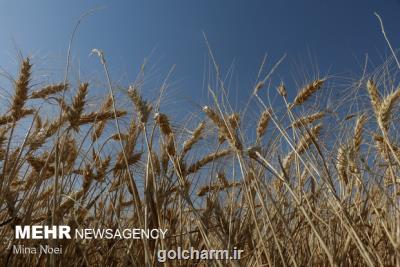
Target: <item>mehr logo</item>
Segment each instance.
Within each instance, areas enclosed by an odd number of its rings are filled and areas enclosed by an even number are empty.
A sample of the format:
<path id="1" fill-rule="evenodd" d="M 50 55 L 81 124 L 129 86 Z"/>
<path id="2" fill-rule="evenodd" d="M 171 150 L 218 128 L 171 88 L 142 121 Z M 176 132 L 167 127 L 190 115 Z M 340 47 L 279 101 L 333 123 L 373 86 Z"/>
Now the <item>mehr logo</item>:
<path id="1" fill-rule="evenodd" d="M 15 228 L 15 238 L 18 239 L 47 239 L 51 238 L 56 239 L 71 239 L 70 232 L 70 228 L 71 227 L 63 225 L 65 226 L 41 226 L 37 225 L 31 226 L 26 226 L 16 225 Z"/>
<path id="2" fill-rule="evenodd" d="M 105 229 L 98 229 L 88 228 L 71 230 L 69 226 L 65 225 L 43 226 L 39 225 L 27 226 L 15 225 L 15 239 L 71 239 L 71 235 L 73 238 L 86 239 L 164 239 L 168 230 L 166 229 L 142 229 L 138 228 L 116 229 L 107 228 Z"/>

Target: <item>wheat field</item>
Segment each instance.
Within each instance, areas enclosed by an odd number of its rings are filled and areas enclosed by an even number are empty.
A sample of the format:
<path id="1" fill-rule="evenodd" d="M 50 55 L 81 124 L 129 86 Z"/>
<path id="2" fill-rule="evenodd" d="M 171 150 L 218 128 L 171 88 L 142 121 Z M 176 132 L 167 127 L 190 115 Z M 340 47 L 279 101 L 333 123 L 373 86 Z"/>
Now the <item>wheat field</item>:
<path id="1" fill-rule="evenodd" d="M 250 97 L 257 109 L 252 116 L 255 120 L 244 120 L 244 108 L 235 110 L 219 97 L 224 95 L 224 82 L 218 78 L 215 88 L 210 87 L 211 104 L 203 105 L 192 124 L 186 126 L 160 108 L 161 98 L 151 102 L 143 97 L 141 78 L 122 91 L 129 99 L 129 105 L 122 105 L 115 92 L 103 54 L 98 53 L 108 82 L 107 93 L 94 109 L 88 103 L 91 82 L 74 83 L 67 81 L 45 85 L 32 84 L 35 69 L 29 57 L 23 59 L 10 91 L 11 97 L 3 102 L 3 112 L 0 116 L 0 216 L 0 266 L 393 266 L 400 264 L 400 205 L 399 192 L 400 157 L 398 103 L 400 92 L 395 72 L 388 63 L 378 70 L 355 81 L 346 91 L 347 102 L 332 96 L 334 85 L 330 85 L 331 77 L 318 77 L 290 90 L 282 83 L 275 88 L 261 77 L 250 90 Z M 15 240 L 15 225 L 67 225 L 73 228 L 168 228 L 167 238 L 156 240 L 51 240 Z M 157 261 L 157 250 L 178 248 L 227 249 L 238 248 L 244 251 L 240 260 L 169 260 L 162 264 Z M 63 245 L 63 256 L 41 254 L 15 255 L 10 247 L 16 244 L 31 246 L 39 244 Z M 335 109 L 323 103 L 324 97 L 340 103 Z M 266 100 L 266 94 L 275 96 L 279 105 Z M 52 115 L 41 110 L 56 110 Z"/>

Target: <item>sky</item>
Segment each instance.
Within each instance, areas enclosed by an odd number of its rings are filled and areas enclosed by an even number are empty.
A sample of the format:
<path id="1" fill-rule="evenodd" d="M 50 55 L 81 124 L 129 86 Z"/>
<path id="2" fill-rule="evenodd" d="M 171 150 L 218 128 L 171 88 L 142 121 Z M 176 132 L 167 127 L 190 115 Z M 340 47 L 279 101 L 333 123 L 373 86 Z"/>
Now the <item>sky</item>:
<path id="1" fill-rule="evenodd" d="M 32 56 L 35 65 L 34 73 L 43 80 L 55 81 L 62 76 L 69 39 L 76 22 L 80 15 L 88 10 L 97 9 L 82 21 L 76 34 L 72 48 L 72 77 L 79 74 L 84 79 L 101 79 L 102 69 L 97 58 L 88 55 L 94 47 L 103 50 L 110 68 L 113 81 L 128 84 L 134 80 L 139 69 L 146 57 L 149 70 L 147 74 L 149 92 L 155 92 L 171 68 L 175 66 L 169 81 L 170 98 L 164 105 L 185 110 L 184 102 L 201 105 L 207 96 L 203 81 L 211 68 L 208 62 L 210 58 L 203 32 L 206 36 L 216 60 L 224 74 L 232 72 L 227 84 L 233 95 L 232 102 L 247 98 L 255 81 L 260 64 L 267 53 L 267 70 L 285 54 L 285 60 L 275 73 L 275 82 L 282 80 L 291 82 L 303 79 L 305 74 L 312 78 L 318 72 L 324 75 L 359 75 L 362 71 L 366 53 L 372 65 L 379 65 L 390 53 L 383 37 L 377 20 L 373 13 L 378 12 L 383 19 L 388 37 L 394 47 L 400 47 L 400 0 L 337 0 L 333 1 L 301 0 L 263 0 L 242 1 L 236 0 L 153 0 L 139 1 L 73 0 L 65 1 L 43 0 L 28 1 L 12 0 L 0 0 L 0 68 L 16 76 L 19 51 L 25 56 Z M 2 82 L 1 96 L 7 95 L 7 87 Z M 288 91 L 296 91 L 293 85 Z"/>

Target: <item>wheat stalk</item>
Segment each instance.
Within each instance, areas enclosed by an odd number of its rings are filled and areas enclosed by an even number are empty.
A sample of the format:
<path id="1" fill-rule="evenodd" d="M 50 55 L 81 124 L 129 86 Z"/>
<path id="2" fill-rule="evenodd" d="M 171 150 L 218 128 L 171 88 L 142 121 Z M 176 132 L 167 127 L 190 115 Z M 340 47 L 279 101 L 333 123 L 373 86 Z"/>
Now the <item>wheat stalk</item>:
<path id="1" fill-rule="evenodd" d="M 378 89 L 375 83 L 372 79 L 369 79 L 367 82 L 367 88 L 372 106 L 375 112 L 375 114 L 378 114 L 381 104 L 381 99 L 379 95 Z"/>
<path id="2" fill-rule="evenodd" d="M 16 120 L 20 119 L 23 115 L 22 114 L 23 108 L 28 97 L 29 83 L 30 82 L 31 70 L 32 64 L 31 66 L 29 58 L 26 58 L 22 63 L 18 80 L 15 83 L 15 91 L 12 103 L 11 110 L 12 117 Z"/>
<path id="3" fill-rule="evenodd" d="M 390 117 L 392 113 L 393 108 L 395 104 L 400 97 L 400 88 L 399 88 L 386 97 L 382 102 L 379 109 L 377 113 L 379 126 L 385 131 L 387 131 L 389 127 L 390 119 Z"/>
<path id="4" fill-rule="evenodd" d="M 325 116 L 325 112 L 316 112 L 316 113 L 306 116 L 302 117 L 298 119 L 292 123 L 291 127 L 296 128 L 302 127 L 312 123 L 318 120 Z"/>
<path id="5" fill-rule="evenodd" d="M 316 80 L 302 88 L 299 92 L 295 98 L 293 102 L 293 106 L 301 105 L 302 104 L 310 98 L 316 91 L 320 89 L 325 81 L 325 79 L 318 79 Z"/>
<path id="6" fill-rule="evenodd" d="M 58 84 L 56 84 L 48 85 L 38 90 L 33 91 L 30 96 L 31 99 L 35 99 L 42 98 L 44 99 L 53 94 L 55 94 L 64 91 L 68 89 L 68 84 L 60 83 Z"/>
<path id="7" fill-rule="evenodd" d="M 258 121 L 257 127 L 256 130 L 256 137 L 257 143 L 259 142 L 264 135 L 268 126 L 268 122 L 269 123 L 272 110 L 273 109 L 270 109 L 263 111 Z"/>
<path id="8" fill-rule="evenodd" d="M 366 115 L 362 114 L 362 115 L 358 117 L 354 131 L 353 142 L 354 151 L 357 152 L 359 152 L 361 144 L 362 144 L 362 134 L 364 126 L 367 120 L 367 119 Z"/>
<path id="9" fill-rule="evenodd" d="M 68 119 L 70 122 L 72 128 L 77 131 L 79 129 L 78 125 L 85 105 L 85 100 L 88 90 L 89 83 L 81 83 L 75 96 L 72 103 L 72 107 L 68 109 Z"/>

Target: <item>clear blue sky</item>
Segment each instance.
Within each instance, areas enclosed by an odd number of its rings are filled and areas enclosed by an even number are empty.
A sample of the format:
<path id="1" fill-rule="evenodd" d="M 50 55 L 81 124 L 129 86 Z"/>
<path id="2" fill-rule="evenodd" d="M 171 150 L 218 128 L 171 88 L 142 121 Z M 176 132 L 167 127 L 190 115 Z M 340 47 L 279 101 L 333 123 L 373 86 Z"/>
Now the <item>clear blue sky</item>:
<path id="1" fill-rule="evenodd" d="M 337 0 L 333 1 L 302 0 L 263 0 L 242 1 L 226 0 L 183 0 L 109 1 L 101 0 L 93 1 L 71 0 L 65 1 L 43 0 L 26 1 L 12 0 L 0 0 L 0 66 L 7 70 L 15 71 L 18 49 L 25 55 L 35 55 L 37 67 L 42 69 L 42 74 L 48 70 L 61 73 L 70 33 L 79 15 L 92 8 L 102 6 L 106 8 L 96 12 L 83 21 L 76 36 L 73 48 L 74 58 L 79 60 L 83 75 L 89 76 L 93 73 L 102 73 L 97 59 L 88 56 L 92 48 L 101 48 L 106 54 L 115 80 L 132 81 L 143 59 L 151 54 L 149 64 L 155 66 L 149 78 L 158 82 L 164 77 L 172 65 L 177 64 L 171 80 L 171 88 L 185 98 L 201 103 L 199 96 L 204 95 L 202 81 L 206 66 L 207 49 L 201 32 L 205 32 L 219 64 L 226 71 L 235 59 L 235 73 L 232 85 L 240 96 L 246 97 L 254 81 L 261 60 L 266 52 L 271 64 L 286 53 L 288 57 L 277 73 L 278 79 L 293 80 L 303 78 L 297 72 L 301 61 L 308 74 L 313 74 L 313 64 L 317 64 L 322 74 L 341 74 L 345 72 L 361 73 L 365 53 L 378 65 L 389 53 L 373 11 L 377 11 L 383 18 L 387 33 L 394 47 L 400 47 L 400 0 Z"/>

